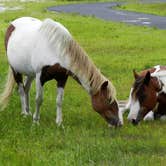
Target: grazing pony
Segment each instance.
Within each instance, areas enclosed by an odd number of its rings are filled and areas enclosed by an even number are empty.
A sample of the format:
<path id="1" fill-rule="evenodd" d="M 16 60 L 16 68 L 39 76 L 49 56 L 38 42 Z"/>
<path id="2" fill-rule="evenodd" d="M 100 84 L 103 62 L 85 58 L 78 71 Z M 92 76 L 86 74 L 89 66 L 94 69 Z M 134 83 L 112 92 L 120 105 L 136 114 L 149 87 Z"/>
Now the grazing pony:
<path id="1" fill-rule="evenodd" d="M 43 22 L 35 18 L 27 17 L 23 17 L 15 20 L 11 23 L 6 32 L 5 43 L 8 59 L 10 66 L 6 87 L 0 99 L 1 104 L 5 104 L 12 92 L 14 82 L 17 83 L 22 105 L 22 114 L 30 114 L 29 107 L 29 92 L 32 80 L 36 78 L 36 110 L 33 116 L 33 122 L 39 122 L 39 113 L 43 98 L 43 87 L 46 82 L 53 79 L 57 80 L 57 96 L 56 100 L 57 108 L 56 124 L 60 125 L 62 121 L 62 113 L 61 111 L 64 89 L 68 76 L 73 77 L 77 82 L 81 84 L 91 97 L 92 105 L 96 112 L 98 112 L 109 124 L 117 126 L 120 125 L 119 112 L 118 106 L 115 94 L 115 89 L 110 81 L 104 77 L 89 58 L 85 52 L 73 38 L 67 29 L 61 24 L 50 19 L 45 19 Z M 24 83 L 22 75 L 27 76 Z"/>
<path id="2" fill-rule="evenodd" d="M 132 88 L 131 89 L 128 104 L 126 105 L 126 109 L 130 109 L 130 111 L 128 115 L 128 120 L 132 122 L 134 124 L 138 124 L 144 117 L 144 120 L 154 119 L 159 118 L 164 115 L 166 115 L 166 66 L 155 66 L 155 67 L 145 70 L 138 74 L 134 71 L 135 82 L 134 83 Z"/>

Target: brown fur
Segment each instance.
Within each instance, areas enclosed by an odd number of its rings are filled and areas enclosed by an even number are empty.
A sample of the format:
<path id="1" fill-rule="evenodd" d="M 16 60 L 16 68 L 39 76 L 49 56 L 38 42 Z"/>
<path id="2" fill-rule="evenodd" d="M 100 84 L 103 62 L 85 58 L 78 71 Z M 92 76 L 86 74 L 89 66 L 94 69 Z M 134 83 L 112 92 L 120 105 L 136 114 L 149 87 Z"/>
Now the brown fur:
<path id="1" fill-rule="evenodd" d="M 15 28 L 11 23 L 6 32 L 5 39 L 5 47 L 7 51 L 7 49 L 8 41 L 12 33 L 15 29 Z"/>

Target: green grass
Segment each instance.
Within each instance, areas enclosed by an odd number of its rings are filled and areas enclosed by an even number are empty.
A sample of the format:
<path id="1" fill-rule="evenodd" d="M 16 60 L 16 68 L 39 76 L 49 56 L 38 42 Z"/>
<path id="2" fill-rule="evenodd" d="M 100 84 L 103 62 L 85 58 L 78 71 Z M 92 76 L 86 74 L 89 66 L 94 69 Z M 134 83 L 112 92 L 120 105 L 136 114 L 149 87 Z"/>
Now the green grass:
<path id="1" fill-rule="evenodd" d="M 106 122 L 92 110 L 89 95 L 73 80 L 69 78 L 65 91 L 65 96 L 63 104 L 63 127 L 58 128 L 55 124 L 55 96 L 54 89 L 56 89 L 54 80 L 45 85 L 44 102 L 41 109 L 41 115 L 40 126 L 32 125 L 32 117 L 24 118 L 20 115 L 21 110 L 19 98 L 17 91 L 15 90 L 12 96 L 9 104 L 5 111 L 0 113 L 0 165 L 42 165 L 72 166 L 87 165 L 112 165 L 133 166 L 152 165 L 156 166 L 165 165 L 166 161 L 166 123 L 157 121 L 147 123 L 143 122 L 137 127 L 131 125 L 125 119 L 125 126 L 119 129 L 108 128 Z M 83 17 L 76 14 L 71 15 L 67 14 L 48 12 L 45 7 L 68 2 L 49 2 L 41 3 L 20 3 L 25 9 L 18 11 L 8 11 L 4 13 L 0 13 L 0 23 L 1 27 L 0 32 L 0 83 L 0 90 L 2 91 L 8 67 L 3 41 L 6 28 L 11 20 L 21 16 L 31 16 L 43 19 L 49 17 L 60 22 L 66 26 L 75 38 L 86 51 L 97 66 L 114 84 L 117 90 L 118 99 L 127 99 L 130 87 L 133 80 L 132 71 L 133 67 L 139 71 L 145 68 L 158 64 L 165 65 L 166 59 L 166 49 L 165 45 L 166 41 L 166 31 L 155 28 L 150 28 L 134 26 L 104 21 L 93 17 Z M 34 112 L 35 104 L 34 100 L 35 96 L 35 89 L 33 84 L 31 95 L 31 111 Z"/>
<path id="2" fill-rule="evenodd" d="M 137 3 L 127 3 L 127 4 L 120 6 L 118 6 L 118 10 L 119 9 L 130 11 L 139 12 L 151 14 L 163 16 L 166 16 L 166 3 L 153 3 L 155 4 L 151 3 L 153 4 Z"/>

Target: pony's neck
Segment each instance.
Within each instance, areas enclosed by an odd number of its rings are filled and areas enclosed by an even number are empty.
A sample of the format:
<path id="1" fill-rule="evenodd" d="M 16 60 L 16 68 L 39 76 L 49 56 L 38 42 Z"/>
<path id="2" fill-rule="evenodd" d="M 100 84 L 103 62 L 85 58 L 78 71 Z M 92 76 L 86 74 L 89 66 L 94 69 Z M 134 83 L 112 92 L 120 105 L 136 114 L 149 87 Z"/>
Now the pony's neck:
<path id="1" fill-rule="evenodd" d="M 99 80 L 103 80 L 103 82 L 100 83 L 102 84 L 96 84 L 95 81 L 90 78 L 87 78 L 86 74 L 82 74 L 82 73 L 78 71 L 76 74 L 74 74 L 72 73 L 71 75 L 73 78 L 74 79 L 86 90 L 88 94 L 92 95 L 96 94 L 99 90 L 99 89 L 104 81 L 104 78 L 105 78 L 101 73 L 97 72 L 91 73 L 91 76 L 92 78 L 95 77 Z M 98 71 L 97 67 L 96 70 L 97 71 Z"/>
<path id="2" fill-rule="evenodd" d="M 69 43 L 67 50 L 66 51 L 68 52 L 66 52 L 70 60 L 70 64 L 68 67 L 68 68 L 73 74 L 73 78 L 75 78 L 78 82 L 78 79 L 81 85 L 82 85 L 89 94 L 96 94 L 99 90 L 103 82 L 107 80 L 100 72 L 89 58 L 83 49 L 73 40 L 72 39 Z"/>

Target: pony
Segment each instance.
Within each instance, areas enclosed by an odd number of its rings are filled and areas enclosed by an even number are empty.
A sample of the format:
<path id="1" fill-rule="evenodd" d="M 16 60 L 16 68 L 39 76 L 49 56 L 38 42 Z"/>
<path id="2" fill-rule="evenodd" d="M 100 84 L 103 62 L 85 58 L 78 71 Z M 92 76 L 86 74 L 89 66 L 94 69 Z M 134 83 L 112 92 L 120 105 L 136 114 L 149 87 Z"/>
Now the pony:
<path id="1" fill-rule="evenodd" d="M 35 79 L 36 85 L 36 109 L 33 115 L 33 121 L 38 123 L 40 118 L 40 109 L 43 99 L 44 84 L 48 81 L 54 79 L 57 81 L 57 95 L 56 100 L 57 112 L 56 123 L 61 126 L 62 120 L 62 101 L 64 92 L 64 88 L 69 75 L 74 79 L 87 91 L 91 98 L 93 108 L 98 113 L 111 125 L 117 126 L 121 125 L 118 105 L 116 97 L 116 91 L 112 83 L 104 76 L 101 73 L 90 59 L 85 52 L 74 39 L 68 30 L 61 24 L 50 19 L 46 19 L 42 21 L 38 19 L 30 17 L 22 17 L 12 21 L 7 30 L 5 38 L 5 44 L 9 66 L 8 77 L 5 88 L 0 100 L 1 105 L 5 107 L 12 93 L 13 86 L 16 81 L 20 97 L 23 115 L 27 115 L 31 114 L 29 107 L 29 93 L 32 81 Z M 25 81 L 22 77 L 25 76 Z"/>
<path id="2" fill-rule="evenodd" d="M 166 115 L 166 110 L 165 112 L 166 106 L 166 66 L 158 66 L 160 65 L 144 70 L 139 74 L 135 72 L 135 69 L 133 72 L 135 80 L 132 87 L 130 91 L 129 100 L 126 106 L 125 110 L 130 109 L 130 111 L 128 115 L 128 120 L 132 122 L 132 123 L 136 125 L 137 124 L 142 120 L 151 120 L 159 118 L 161 118 Z"/>

